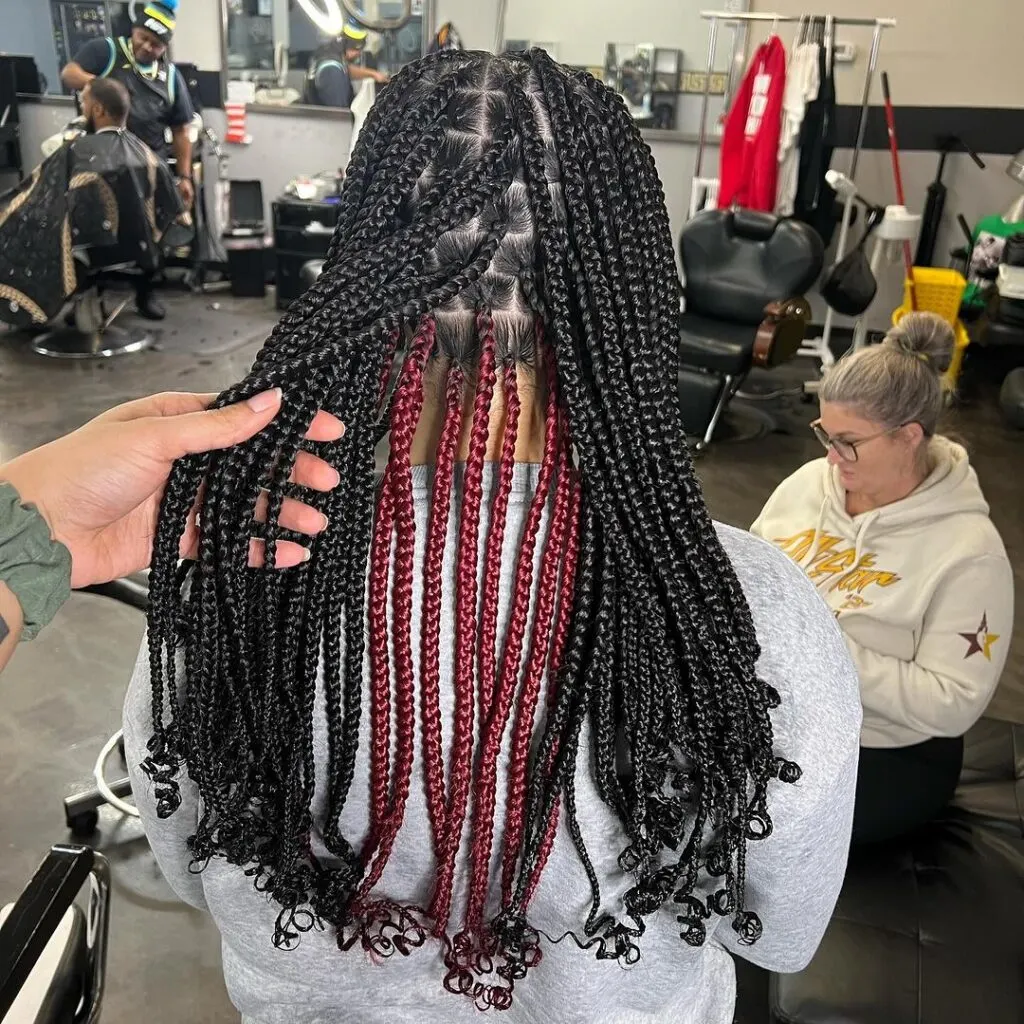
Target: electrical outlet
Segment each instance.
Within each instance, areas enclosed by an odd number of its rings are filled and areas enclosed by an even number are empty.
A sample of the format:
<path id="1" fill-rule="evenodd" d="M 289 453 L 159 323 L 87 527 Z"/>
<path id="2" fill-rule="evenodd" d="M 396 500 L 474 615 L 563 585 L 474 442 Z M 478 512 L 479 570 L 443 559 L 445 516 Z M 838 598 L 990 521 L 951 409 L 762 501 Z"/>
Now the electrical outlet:
<path id="1" fill-rule="evenodd" d="M 837 41 L 835 45 L 835 59 L 837 63 L 854 63 L 858 54 L 858 49 L 856 44 L 849 42 Z"/>

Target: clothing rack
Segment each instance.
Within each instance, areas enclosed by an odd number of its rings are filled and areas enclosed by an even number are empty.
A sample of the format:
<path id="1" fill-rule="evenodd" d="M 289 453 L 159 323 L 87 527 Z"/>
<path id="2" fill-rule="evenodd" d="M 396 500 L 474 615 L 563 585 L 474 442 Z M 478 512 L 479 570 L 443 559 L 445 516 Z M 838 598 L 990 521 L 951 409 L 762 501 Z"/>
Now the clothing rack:
<path id="1" fill-rule="evenodd" d="M 730 64 L 730 82 L 727 86 L 727 105 L 734 73 L 747 49 L 750 25 L 757 23 L 775 26 L 796 23 L 803 25 L 812 19 L 824 20 L 832 27 L 873 28 L 872 39 L 863 90 L 855 144 L 848 174 L 849 180 L 854 182 L 866 132 L 872 85 L 877 68 L 882 36 L 885 30 L 896 26 L 896 19 L 891 17 L 859 18 L 836 17 L 829 15 L 789 15 L 766 12 L 701 11 L 701 18 L 709 22 L 709 40 L 705 84 L 702 100 L 694 183 L 710 186 L 712 182 L 702 178 L 704 158 L 707 147 L 707 125 L 711 86 L 720 24 L 733 28 L 733 54 Z M 822 338 L 811 341 L 800 352 L 818 357 L 824 366 L 830 366 L 834 359 L 828 344 L 832 328 L 833 312 L 828 308 Z M 852 209 L 852 199 L 844 203 L 836 254 L 837 261 L 845 255 Z M 696 206 L 691 196 L 691 210 Z"/>
<path id="2" fill-rule="evenodd" d="M 784 15 L 766 12 L 701 11 L 701 18 L 710 22 L 708 56 L 702 106 L 697 159 L 695 176 L 700 178 L 707 141 L 707 117 L 719 26 L 722 22 L 734 30 L 733 52 L 746 50 L 750 23 L 769 23 L 773 26 L 781 24 L 806 22 L 809 17 L 826 18 L 836 27 L 861 27 L 874 29 L 867 72 L 866 72 L 857 139 L 851 166 L 851 180 L 855 172 L 865 133 L 872 81 L 876 69 L 883 30 L 897 26 L 896 18 L 844 18 L 827 15 Z"/>

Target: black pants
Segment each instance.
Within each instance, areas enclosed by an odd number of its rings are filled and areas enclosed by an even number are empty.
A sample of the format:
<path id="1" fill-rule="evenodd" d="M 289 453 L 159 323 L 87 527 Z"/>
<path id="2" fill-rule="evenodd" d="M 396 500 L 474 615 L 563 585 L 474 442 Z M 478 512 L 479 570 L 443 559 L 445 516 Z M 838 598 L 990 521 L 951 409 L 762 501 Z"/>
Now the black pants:
<path id="1" fill-rule="evenodd" d="M 964 746 L 962 738 L 934 738 L 923 743 L 903 748 L 861 748 L 852 841 L 855 846 L 883 842 L 907 835 L 934 818 L 946 807 L 954 795 L 962 768 Z"/>
<path id="2" fill-rule="evenodd" d="M 156 275 L 156 271 L 141 271 L 138 276 L 136 286 L 137 295 L 140 300 L 146 297 L 152 292 Z"/>

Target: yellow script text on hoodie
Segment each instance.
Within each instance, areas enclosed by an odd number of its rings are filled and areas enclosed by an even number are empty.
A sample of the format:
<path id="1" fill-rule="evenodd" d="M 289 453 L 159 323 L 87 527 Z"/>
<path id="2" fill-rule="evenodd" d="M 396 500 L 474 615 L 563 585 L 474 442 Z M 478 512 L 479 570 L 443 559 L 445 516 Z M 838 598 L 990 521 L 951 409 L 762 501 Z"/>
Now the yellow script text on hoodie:
<path id="1" fill-rule="evenodd" d="M 962 735 L 983 713 L 992 696 L 1006 660 L 1013 620 L 1014 574 L 965 449 L 938 436 L 929 443 L 934 470 L 909 497 L 855 517 L 846 513 L 846 495 L 837 473 L 823 458 L 804 465 L 777 488 L 750 530 L 777 545 L 801 566 L 837 617 L 859 672 L 864 715 L 862 746 L 902 748 L 934 737 Z"/>

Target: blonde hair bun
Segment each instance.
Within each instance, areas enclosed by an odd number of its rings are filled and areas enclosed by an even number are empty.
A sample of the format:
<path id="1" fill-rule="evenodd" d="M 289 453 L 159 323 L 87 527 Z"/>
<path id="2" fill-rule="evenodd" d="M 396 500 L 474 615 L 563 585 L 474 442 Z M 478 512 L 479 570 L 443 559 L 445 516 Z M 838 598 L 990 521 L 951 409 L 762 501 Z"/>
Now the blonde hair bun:
<path id="1" fill-rule="evenodd" d="M 944 374 L 951 364 L 954 352 L 955 338 L 952 326 L 942 317 L 934 312 L 910 312 L 889 330 L 882 343 L 884 347 L 890 348 L 921 361 L 938 376 Z"/>

